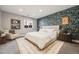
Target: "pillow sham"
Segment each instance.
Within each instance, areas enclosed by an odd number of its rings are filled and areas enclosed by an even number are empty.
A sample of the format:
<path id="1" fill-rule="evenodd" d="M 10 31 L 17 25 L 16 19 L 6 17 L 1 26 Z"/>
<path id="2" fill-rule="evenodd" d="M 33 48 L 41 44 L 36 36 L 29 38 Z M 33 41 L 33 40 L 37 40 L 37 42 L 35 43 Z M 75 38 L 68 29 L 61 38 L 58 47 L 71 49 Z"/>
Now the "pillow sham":
<path id="1" fill-rule="evenodd" d="M 57 30 L 53 29 L 40 29 L 40 31 L 45 32 L 53 32 Z"/>
<path id="2" fill-rule="evenodd" d="M 45 29 L 41 29 L 38 31 L 43 32 L 47 32 L 47 30 Z"/>

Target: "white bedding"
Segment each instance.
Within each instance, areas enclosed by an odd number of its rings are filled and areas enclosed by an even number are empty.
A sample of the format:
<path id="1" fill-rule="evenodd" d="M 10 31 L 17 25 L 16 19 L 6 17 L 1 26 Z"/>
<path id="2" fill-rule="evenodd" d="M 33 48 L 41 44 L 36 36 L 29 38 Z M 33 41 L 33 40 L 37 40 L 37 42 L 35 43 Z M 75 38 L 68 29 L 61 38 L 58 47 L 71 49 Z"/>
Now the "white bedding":
<path id="1" fill-rule="evenodd" d="M 46 26 L 44 30 L 44 28 L 42 29 L 40 30 L 42 31 L 37 32 L 33 32 L 27 33 L 25 37 L 16 39 L 16 41 L 20 51 L 20 53 L 24 53 L 22 54 L 27 53 L 58 53 L 58 52 L 62 46 L 63 46 L 64 42 L 56 40 L 58 35 L 59 27 L 60 26 Z M 51 28 L 48 28 L 49 27 Z M 53 28 L 53 29 L 52 30 L 52 28 Z"/>
<path id="2" fill-rule="evenodd" d="M 20 38 L 16 39 L 17 44 L 20 52 L 20 54 L 57 54 L 62 46 L 63 46 L 64 42 L 62 41 L 60 41 L 56 40 L 55 42 L 45 49 L 41 51 L 36 48 L 36 47 L 26 40 L 25 40 L 24 36 L 23 38 Z"/>
<path id="3" fill-rule="evenodd" d="M 26 39 L 30 41 L 40 49 L 43 49 L 50 44 L 56 40 L 57 36 L 57 32 L 53 31 L 55 32 L 43 32 L 39 31 L 41 32 L 35 32 L 27 33 L 25 37 Z"/>

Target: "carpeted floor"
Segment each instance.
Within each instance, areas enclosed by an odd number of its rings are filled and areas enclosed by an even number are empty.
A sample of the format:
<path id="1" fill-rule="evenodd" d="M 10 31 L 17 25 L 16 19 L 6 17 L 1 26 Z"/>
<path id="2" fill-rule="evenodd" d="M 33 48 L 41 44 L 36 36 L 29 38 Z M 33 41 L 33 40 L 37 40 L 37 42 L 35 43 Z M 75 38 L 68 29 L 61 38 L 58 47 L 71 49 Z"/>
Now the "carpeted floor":
<path id="1" fill-rule="evenodd" d="M 73 43 L 65 42 L 63 46 L 61 48 L 59 52 L 59 54 L 79 54 L 79 43 Z"/>
<path id="2" fill-rule="evenodd" d="M 20 53 L 18 49 L 17 44 L 15 40 L 11 41 L 5 44 L 0 45 L 0 54 L 19 54 Z"/>
<path id="3" fill-rule="evenodd" d="M 16 40 L 12 40 L 14 41 L 11 41 L 5 44 L 0 45 L 0 54 L 19 54 L 20 53 L 17 46 Z M 59 52 L 59 54 L 79 54 L 79 44 L 76 44 L 65 42 L 63 46 L 61 48 Z"/>

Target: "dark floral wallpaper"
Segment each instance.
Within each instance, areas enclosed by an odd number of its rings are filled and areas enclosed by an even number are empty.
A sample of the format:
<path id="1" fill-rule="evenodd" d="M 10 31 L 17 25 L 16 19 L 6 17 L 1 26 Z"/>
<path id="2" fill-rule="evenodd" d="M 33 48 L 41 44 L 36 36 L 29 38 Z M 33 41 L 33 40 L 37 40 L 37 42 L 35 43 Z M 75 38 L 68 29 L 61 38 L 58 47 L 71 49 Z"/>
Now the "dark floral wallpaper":
<path id="1" fill-rule="evenodd" d="M 69 16 L 71 21 L 71 23 L 70 24 L 63 27 L 63 29 L 68 29 L 75 30 L 79 29 L 79 6 L 75 6 L 75 7 L 70 8 L 56 13 L 43 17 L 37 20 L 39 21 L 37 21 L 38 23 L 37 27 L 40 28 L 41 26 L 54 25 L 61 25 L 61 17 L 64 16 Z"/>

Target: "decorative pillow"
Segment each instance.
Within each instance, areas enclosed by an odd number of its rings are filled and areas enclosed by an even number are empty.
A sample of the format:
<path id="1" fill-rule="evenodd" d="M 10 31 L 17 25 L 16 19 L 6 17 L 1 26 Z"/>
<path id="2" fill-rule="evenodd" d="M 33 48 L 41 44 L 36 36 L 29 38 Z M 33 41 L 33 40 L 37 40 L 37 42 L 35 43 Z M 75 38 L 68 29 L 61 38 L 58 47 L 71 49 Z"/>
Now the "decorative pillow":
<path id="1" fill-rule="evenodd" d="M 15 30 L 9 30 L 9 33 L 15 34 Z"/>
<path id="2" fill-rule="evenodd" d="M 40 29 L 39 31 L 43 32 L 47 32 L 47 30 L 45 29 Z"/>
<path id="3" fill-rule="evenodd" d="M 54 29 L 46 29 L 48 33 L 49 32 L 54 32 L 56 30 Z"/>
<path id="4" fill-rule="evenodd" d="M 57 30 L 53 29 L 40 29 L 40 31 L 47 32 L 53 32 Z"/>

